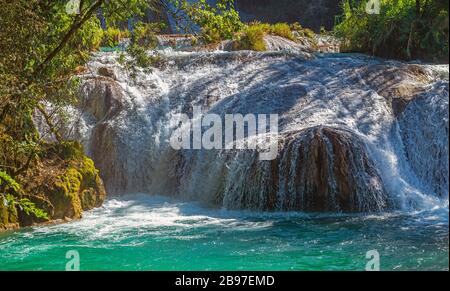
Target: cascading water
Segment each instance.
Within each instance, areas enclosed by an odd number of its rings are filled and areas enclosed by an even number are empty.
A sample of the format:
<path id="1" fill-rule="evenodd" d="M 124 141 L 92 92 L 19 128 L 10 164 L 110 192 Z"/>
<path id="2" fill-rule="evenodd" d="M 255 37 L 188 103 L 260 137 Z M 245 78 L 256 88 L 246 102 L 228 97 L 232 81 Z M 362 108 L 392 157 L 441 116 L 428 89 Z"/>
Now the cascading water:
<path id="1" fill-rule="evenodd" d="M 169 195 L 233 209 L 331 211 L 376 211 L 391 208 L 421 209 L 448 204 L 448 66 L 436 67 L 383 60 L 357 55 L 315 55 L 290 48 L 274 52 L 184 52 L 168 50 L 160 51 L 163 61 L 155 68 L 130 73 L 117 61 L 118 53 L 95 53 L 88 66 L 88 71 L 82 77 L 82 105 L 77 118 L 73 119 L 76 130 L 71 136 L 82 140 L 102 173 L 109 194 L 141 192 L 160 195 Z M 259 161 L 256 152 L 233 150 L 173 150 L 168 142 L 175 128 L 171 122 L 177 113 L 192 114 L 192 106 L 202 106 L 205 113 L 228 114 L 279 114 L 279 153 L 275 161 Z"/>
<path id="2" fill-rule="evenodd" d="M 118 62 L 119 53 L 95 53 L 81 77 L 80 104 L 67 109 L 70 120 L 62 132 L 81 141 L 101 172 L 110 197 L 103 206 L 84 213 L 83 219 L 60 225 L 43 226 L 0 235 L 0 270 L 63 270 L 67 263 L 67 252 L 75 250 L 81 254 L 81 270 L 365 270 L 368 251 L 377 250 L 381 259 L 380 270 L 448 270 L 448 66 L 413 64 L 376 59 L 360 55 L 338 54 L 315 55 L 301 45 L 271 37 L 265 38 L 272 52 L 225 52 L 230 43 L 221 45 L 222 50 L 197 52 L 188 46 L 188 38 L 173 41 L 172 36 L 161 39 L 161 60 L 155 68 L 129 71 Z M 201 106 L 205 113 L 215 113 L 222 117 L 228 113 L 279 114 L 278 154 L 274 160 L 261 160 L 259 152 L 252 150 L 174 150 L 168 141 L 178 128 L 177 113 L 193 114 L 194 106 Z M 37 114 L 35 121 L 45 135 L 45 125 Z M 171 51 L 167 46 L 173 46 L 186 51 Z"/>

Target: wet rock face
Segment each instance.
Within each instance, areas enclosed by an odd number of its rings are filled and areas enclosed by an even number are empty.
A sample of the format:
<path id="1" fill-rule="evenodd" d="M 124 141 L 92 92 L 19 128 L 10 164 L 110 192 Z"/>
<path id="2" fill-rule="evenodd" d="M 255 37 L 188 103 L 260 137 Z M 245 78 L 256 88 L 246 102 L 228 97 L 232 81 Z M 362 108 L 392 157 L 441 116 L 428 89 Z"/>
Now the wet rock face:
<path id="1" fill-rule="evenodd" d="M 398 117 L 400 132 L 402 136 L 405 153 L 416 176 L 423 180 L 427 187 L 433 191 L 439 196 L 448 199 L 449 191 L 449 150 L 448 146 L 449 140 L 449 123 L 448 100 L 449 92 L 448 83 L 440 82 L 431 87 L 428 91 L 421 94 L 407 105 L 405 109 Z"/>
<path id="2" fill-rule="evenodd" d="M 123 106 L 122 102 L 123 96 L 122 90 L 118 84 L 114 80 L 109 78 L 97 77 L 85 81 L 81 89 L 83 93 L 82 107 L 86 108 L 89 113 L 98 121 L 105 119 L 111 119 L 122 110 Z"/>
<path id="3" fill-rule="evenodd" d="M 403 112 L 408 103 L 412 100 L 419 94 L 424 92 L 424 85 L 430 82 L 430 76 L 422 67 L 412 64 L 404 64 L 396 63 L 394 64 L 383 64 L 365 67 L 358 70 L 360 75 L 361 81 L 375 90 L 380 95 L 387 99 L 391 104 L 394 115 L 397 116 Z"/>
<path id="4" fill-rule="evenodd" d="M 18 216 L 17 209 L 13 206 L 9 205 L 5 205 L 2 200 L 2 203 L 0 203 L 0 231 L 14 230 L 19 228 Z"/>
<path id="5" fill-rule="evenodd" d="M 120 85 L 111 78 L 105 78 L 102 76 L 97 76 L 84 81 L 81 88 L 83 98 L 81 106 L 84 110 L 94 118 L 94 126 L 92 131 L 92 135 L 87 145 L 90 156 L 92 157 L 100 171 L 102 177 L 109 194 L 114 194 L 126 188 L 127 181 L 124 176 L 126 176 L 123 164 L 119 163 L 121 154 L 121 150 L 127 147 L 120 142 L 120 138 L 117 134 L 110 122 L 114 120 L 121 112 L 125 108 L 124 99 L 124 93 Z M 99 75 L 101 70 L 98 69 Z"/>
<path id="6" fill-rule="evenodd" d="M 280 151 L 275 161 L 259 161 L 257 153 L 252 153 L 254 159 L 244 171 L 224 171 L 213 179 L 222 180 L 220 189 L 215 196 L 218 206 L 224 201 L 227 208 L 266 210 L 338 211 L 352 212 L 363 211 L 378 211 L 388 207 L 387 196 L 383 188 L 381 179 L 367 153 L 363 142 L 350 131 L 329 127 L 314 127 L 293 133 L 285 134 L 280 138 Z M 96 117 L 98 121 L 93 130 L 90 141 L 91 155 L 100 171 L 108 191 L 112 195 L 133 189 L 139 191 L 138 186 L 128 172 L 129 162 L 121 157 L 128 155 L 129 145 L 123 143 L 120 131 L 111 124 L 125 106 L 122 102 L 123 92 L 119 85 L 99 77 L 86 82 L 86 110 Z M 234 174 L 246 177 L 246 183 L 232 183 Z M 172 181 L 175 186 L 184 177 L 179 176 Z M 225 195 L 233 196 L 233 199 L 226 199 Z M 242 156 L 242 160 L 253 160 Z M 174 157 L 173 163 L 180 157 Z M 183 188 L 177 192 L 186 192 Z M 207 192 L 202 196 L 209 196 Z"/>
<path id="7" fill-rule="evenodd" d="M 4 230 L 17 229 L 24 226 L 29 226 L 38 223 L 50 223 L 66 221 L 81 218 L 83 212 L 101 206 L 106 198 L 106 193 L 103 182 L 92 160 L 85 156 L 81 145 L 76 142 L 65 142 L 61 144 L 47 144 L 41 154 L 39 163 L 26 173 L 21 183 L 25 193 L 29 194 L 28 198 L 39 208 L 44 210 L 47 214 L 48 220 L 29 215 L 15 205 L 6 205 L 0 202 L 0 232 Z"/>
<path id="8" fill-rule="evenodd" d="M 258 210 L 309 211 L 358 212 L 379 211 L 389 207 L 388 197 L 380 177 L 373 163 L 369 157 L 362 141 L 350 131 L 329 127 L 315 127 L 288 134 L 280 139 L 280 149 L 277 159 L 270 161 L 259 161 L 256 154 L 252 163 L 247 167 L 243 167 L 241 171 L 229 172 L 232 176 L 227 179 L 232 181 L 242 176 L 247 183 L 234 183 L 229 185 L 225 192 L 234 199 L 225 198 L 228 208 L 246 208 Z"/>
<path id="9" fill-rule="evenodd" d="M 307 58 L 300 52 L 273 51 L 261 53 L 244 51 L 234 52 L 171 53 L 165 56 L 165 65 L 153 68 L 152 72 L 139 72 L 133 79 L 115 62 L 116 54 L 98 54 L 90 65 L 92 74 L 84 74 L 82 86 L 82 117 L 88 128 L 82 136 L 89 154 L 99 169 L 109 195 L 133 193 L 144 193 L 175 196 L 229 209 L 365 212 L 403 207 L 418 197 L 413 195 L 422 191 L 421 185 L 429 183 L 430 195 L 445 197 L 449 182 L 442 177 L 448 172 L 448 153 L 443 145 L 448 136 L 448 81 L 434 95 L 437 101 L 429 103 L 429 110 L 419 114 L 422 104 L 414 110 L 409 109 L 423 93 L 432 92 L 429 85 L 434 81 L 426 65 L 414 65 L 356 55 L 335 55 Z M 279 114 L 279 149 L 277 158 L 272 161 L 260 161 L 258 152 L 249 150 L 173 150 L 167 142 L 176 126 L 170 122 L 179 112 L 191 115 L 193 106 L 201 106 L 205 113 L 223 114 Z M 98 67 L 113 67 L 115 79 L 101 74 Z M 273 50 L 285 48 L 290 43 L 273 38 Z M 405 101 L 405 105 L 396 109 L 394 103 L 396 99 Z M 431 156 L 445 162 L 436 163 L 428 161 Z M 447 115 L 446 127 L 437 122 Z M 440 124 L 438 131 L 432 124 Z"/>
<path id="10" fill-rule="evenodd" d="M 302 26 L 307 27 L 319 32 L 322 25 L 329 31 L 334 26 L 335 16 L 340 14 L 340 6 L 341 1 L 337 0 L 318 0 L 314 1 L 302 0 L 238 0 L 237 3 L 238 10 L 243 20 L 247 22 L 254 20 L 271 23 L 282 22 L 289 22 L 287 23 L 299 22 Z"/>
<path id="11" fill-rule="evenodd" d="M 363 142 L 356 136 L 348 131 L 340 129 L 327 127 L 316 127 L 288 136 L 284 142 L 279 169 L 282 173 L 278 176 L 285 177 L 291 175 L 292 179 L 285 179 L 283 188 L 288 190 L 281 201 L 283 209 L 294 209 L 310 211 L 341 211 L 350 212 L 379 211 L 388 207 L 387 197 L 380 177 L 373 163 L 368 156 Z M 291 169 L 296 169 L 295 174 Z"/>
<path id="12" fill-rule="evenodd" d="M 120 192 L 126 190 L 128 182 L 126 168 L 125 170 L 126 162 L 121 159 L 119 155 L 123 154 L 120 149 L 125 149 L 126 145 L 122 144 L 114 129 L 106 123 L 100 123 L 95 127 L 91 141 L 90 147 L 91 149 L 91 155 L 97 166 L 100 170 L 100 173 L 103 179 L 107 192 L 111 195 L 120 194 Z"/>

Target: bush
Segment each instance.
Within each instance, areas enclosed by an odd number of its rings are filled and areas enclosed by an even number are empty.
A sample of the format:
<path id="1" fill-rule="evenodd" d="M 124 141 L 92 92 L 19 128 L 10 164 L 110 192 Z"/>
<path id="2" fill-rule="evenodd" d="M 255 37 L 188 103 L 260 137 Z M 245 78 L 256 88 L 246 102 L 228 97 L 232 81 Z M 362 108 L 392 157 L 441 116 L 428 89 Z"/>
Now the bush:
<path id="1" fill-rule="evenodd" d="M 159 33 L 163 27 L 161 24 L 155 23 L 145 23 L 139 22 L 134 28 L 132 35 L 132 43 L 138 45 L 146 49 L 154 49 L 158 44 L 157 33 Z"/>
<path id="2" fill-rule="evenodd" d="M 312 40 L 316 39 L 315 38 L 315 32 L 308 28 L 304 28 L 297 22 L 296 22 L 290 25 L 291 32 L 292 31 L 293 31 L 297 32 L 299 36 L 304 37 L 306 37 Z"/>
<path id="3" fill-rule="evenodd" d="M 82 30 L 79 31 L 72 42 L 76 46 L 79 51 L 83 50 L 84 51 L 93 51 L 98 49 L 101 44 L 103 36 L 103 31 L 101 27 L 100 22 L 98 18 L 93 18 L 86 22 Z"/>
<path id="4" fill-rule="evenodd" d="M 200 37 L 204 43 L 216 43 L 222 40 L 228 39 L 232 39 L 235 33 L 241 30 L 244 26 L 240 19 L 239 14 L 234 7 L 234 1 L 230 0 L 219 0 L 215 6 L 210 6 L 206 0 L 201 0 L 193 4 L 187 2 L 189 1 L 181 1 L 177 5 L 185 11 L 189 19 L 201 28 Z"/>
<path id="5" fill-rule="evenodd" d="M 276 23 L 278 24 L 271 25 L 270 28 L 270 33 L 276 35 L 283 37 L 290 40 L 295 41 L 295 38 L 290 27 L 287 23 Z"/>
<path id="6" fill-rule="evenodd" d="M 275 35 L 294 41 L 296 40 L 289 25 L 285 23 L 279 23 L 271 25 L 266 23 L 253 22 L 243 28 L 240 32 L 235 35 L 233 45 L 233 49 L 238 50 L 244 50 L 265 51 L 266 47 L 264 39 L 264 36 L 268 34 Z"/>
<path id="7" fill-rule="evenodd" d="M 245 50 L 264 51 L 266 50 L 266 46 L 264 41 L 264 37 L 269 29 L 270 26 L 266 24 L 253 24 L 245 27 L 242 32 L 236 34 L 235 38 L 233 42 L 233 50 Z"/>
<path id="8" fill-rule="evenodd" d="M 449 33 L 448 16 L 448 0 L 427 1 L 413 0 L 400 0 L 396 1 L 380 0 L 380 14 L 370 15 L 365 11 L 365 1 L 355 2 L 348 0 L 344 2 L 342 20 L 335 28 L 336 34 L 344 40 L 342 50 L 367 53 L 383 57 L 399 58 L 408 60 L 417 58 L 435 61 L 448 61 L 448 37 Z"/>
<path id="9" fill-rule="evenodd" d="M 102 43 L 101 41 L 101 46 L 106 47 L 117 47 L 122 39 L 130 37 L 130 35 L 129 31 L 125 30 L 123 31 L 118 28 L 114 27 L 109 27 L 108 29 L 103 32 Z"/>

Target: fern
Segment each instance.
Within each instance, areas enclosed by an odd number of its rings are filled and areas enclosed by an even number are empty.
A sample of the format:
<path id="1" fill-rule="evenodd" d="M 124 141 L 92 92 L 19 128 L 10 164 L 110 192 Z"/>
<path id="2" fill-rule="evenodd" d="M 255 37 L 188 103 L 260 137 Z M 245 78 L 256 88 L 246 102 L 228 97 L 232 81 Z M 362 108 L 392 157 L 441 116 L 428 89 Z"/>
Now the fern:
<path id="1" fill-rule="evenodd" d="M 38 218 L 48 219 L 48 214 L 43 210 L 37 207 L 33 202 L 26 198 L 19 198 L 15 196 L 17 196 L 21 196 L 22 192 L 23 192 L 20 186 L 20 184 L 4 171 L 0 170 L 0 189 L 2 189 L 0 196 L 5 207 L 17 207 L 28 215 L 33 215 Z M 8 192 L 16 193 L 16 195 L 9 193 Z"/>

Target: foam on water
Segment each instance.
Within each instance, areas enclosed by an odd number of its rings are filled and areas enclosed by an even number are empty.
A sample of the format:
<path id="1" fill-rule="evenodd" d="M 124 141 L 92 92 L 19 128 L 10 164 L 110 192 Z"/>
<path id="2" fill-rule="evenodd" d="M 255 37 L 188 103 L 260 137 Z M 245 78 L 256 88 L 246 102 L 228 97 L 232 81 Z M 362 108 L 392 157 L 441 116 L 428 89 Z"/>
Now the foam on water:
<path id="1" fill-rule="evenodd" d="M 139 69 L 133 78 L 116 60 L 118 55 L 114 53 L 96 53 L 89 65 L 91 75 L 95 76 L 97 69 L 105 66 L 113 69 L 118 83 L 125 93 L 123 102 L 126 108 L 114 119 L 107 122 L 123 142 L 116 162 L 122 164 L 127 178 L 124 187 L 111 187 L 120 192 L 144 192 L 152 194 L 179 195 L 189 199 L 213 202 L 218 189 L 229 189 L 237 182 L 225 176 L 238 178 L 241 169 L 251 162 L 252 156 L 236 152 L 210 151 L 186 151 L 182 153 L 184 167 L 180 169 L 179 155 L 171 150 L 168 141 L 174 128 L 170 123 L 176 113 L 190 113 L 193 106 L 203 106 L 205 113 L 279 114 L 279 129 L 281 134 L 318 126 L 332 126 L 350 131 L 364 141 L 371 157 L 374 161 L 387 191 L 399 209 L 428 209 L 448 202 L 448 177 L 448 146 L 448 80 L 441 80 L 448 71 L 448 66 L 421 65 L 428 74 L 428 85 L 421 85 L 424 89 L 424 97 L 413 102 L 399 118 L 393 114 L 389 100 L 378 93 L 382 88 L 373 87 L 370 78 L 362 76 L 368 71 L 401 69 L 405 64 L 357 55 L 329 55 L 307 60 L 304 55 L 290 51 L 282 51 L 261 53 L 247 52 L 186 52 L 167 49 L 159 52 L 165 61 L 163 67 L 152 68 L 151 72 Z M 223 205 L 232 208 L 243 208 L 230 202 L 238 199 L 225 195 Z M 83 131 L 81 139 L 86 141 L 87 150 L 92 151 L 88 129 Z M 428 126 L 416 116 L 429 116 L 429 122 L 442 122 L 439 126 Z M 419 86 L 415 78 L 398 80 L 409 86 Z M 433 145 L 425 145 L 421 134 L 429 137 Z M 405 131 L 415 131 L 415 136 L 405 136 Z M 85 123 L 94 128 L 94 123 L 83 117 Z M 174 185 L 174 179 L 180 179 L 179 185 Z M 437 155 L 436 162 L 428 157 Z M 427 148 L 427 154 L 417 154 Z"/>
<path id="2" fill-rule="evenodd" d="M 78 250 L 82 270 L 280 270 L 364 270 L 366 251 L 376 249 L 381 253 L 381 270 L 448 270 L 448 208 L 443 208 L 411 213 L 395 212 L 366 215 L 357 214 L 305 213 L 298 212 L 282 213 L 255 212 L 205 208 L 196 203 L 179 201 L 166 197 L 153 197 L 146 194 L 137 194 L 109 200 L 100 208 L 87 212 L 82 220 L 60 225 L 38 227 L 0 235 L 0 270 L 64 270 L 67 260 L 65 255 L 68 250 Z"/>

